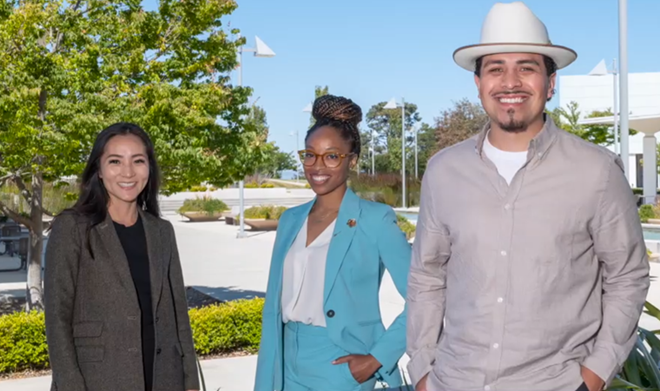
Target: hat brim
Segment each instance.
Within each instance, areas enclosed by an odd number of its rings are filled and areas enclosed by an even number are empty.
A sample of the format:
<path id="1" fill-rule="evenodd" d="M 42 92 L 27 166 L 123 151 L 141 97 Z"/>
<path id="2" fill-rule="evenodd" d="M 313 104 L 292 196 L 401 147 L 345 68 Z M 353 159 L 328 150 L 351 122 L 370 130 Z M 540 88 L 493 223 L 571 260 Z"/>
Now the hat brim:
<path id="1" fill-rule="evenodd" d="M 462 47 L 456 50 L 453 55 L 454 60 L 458 65 L 467 70 L 473 72 L 475 69 L 475 64 L 477 59 L 486 55 L 505 53 L 532 53 L 544 55 L 553 59 L 557 65 L 557 69 L 561 69 L 569 65 L 576 60 L 577 56 L 576 52 L 566 47 L 555 45 L 529 44 L 511 43 L 512 44 L 500 43 L 495 44 L 485 44 L 473 45 Z"/>

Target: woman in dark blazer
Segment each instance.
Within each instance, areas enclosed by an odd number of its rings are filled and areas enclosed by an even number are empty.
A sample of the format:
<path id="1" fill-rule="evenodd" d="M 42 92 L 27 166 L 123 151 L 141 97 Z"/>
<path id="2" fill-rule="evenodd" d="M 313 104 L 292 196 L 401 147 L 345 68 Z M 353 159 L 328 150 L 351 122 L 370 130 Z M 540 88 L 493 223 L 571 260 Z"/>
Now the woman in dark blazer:
<path id="1" fill-rule="evenodd" d="M 183 391 L 199 389 L 196 361 L 180 262 L 173 227 L 168 221 L 159 218 L 159 173 L 152 143 L 145 131 L 133 124 L 119 123 L 106 128 L 98 135 L 83 173 L 80 195 L 76 205 L 55 217 L 46 252 L 45 283 L 46 330 L 52 374 L 52 390 L 65 391 Z"/>

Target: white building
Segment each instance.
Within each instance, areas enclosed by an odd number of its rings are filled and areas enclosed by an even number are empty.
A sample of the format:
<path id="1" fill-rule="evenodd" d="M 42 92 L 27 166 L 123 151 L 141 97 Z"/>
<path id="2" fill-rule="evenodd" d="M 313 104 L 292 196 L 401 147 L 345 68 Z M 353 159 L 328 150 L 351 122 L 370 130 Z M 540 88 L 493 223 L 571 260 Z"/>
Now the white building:
<path id="1" fill-rule="evenodd" d="M 583 117 L 594 111 L 602 111 L 613 108 L 613 76 L 609 74 L 594 76 L 588 75 L 558 76 L 559 106 L 565 108 L 572 101 L 577 102 L 579 111 Z M 660 114 L 660 72 L 653 73 L 628 73 L 629 93 L 629 116 L 654 115 Z M 643 188 L 643 176 L 641 165 L 644 134 L 639 133 L 629 138 L 629 175 L 631 187 Z M 614 150 L 614 146 L 610 146 L 609 150 Z"/>

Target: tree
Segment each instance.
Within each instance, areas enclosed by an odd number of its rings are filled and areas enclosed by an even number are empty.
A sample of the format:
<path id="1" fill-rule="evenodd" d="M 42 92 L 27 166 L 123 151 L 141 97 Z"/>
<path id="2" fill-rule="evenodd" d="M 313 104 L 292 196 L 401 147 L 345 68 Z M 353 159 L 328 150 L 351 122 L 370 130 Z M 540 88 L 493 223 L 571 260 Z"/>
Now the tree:
<path id="1" fill-rule="evenodd" d="M 402 142 L 401 138 L 402 126 L 401 109 L 384 109 L 386 102 L 381 102 L 371 107 L 366 116 L 366 121 L 367 129 L 361 129 L 361 136 L 365 150 L 372 146 L 372 137 L 377 156 L 382 155 L 386 155 L 387 159 L 381 158 L 386 162 L 385 167 L 379 167 L 378 172 L 396 172 L 401 170 L 402 166 Z M 421 119 L 415 104 L 406 102 L 405 106 L 406 148 L 408 162 L 411 144 L 413 143 L 413 137 L 409 132 Z M 362 161 L 361 166 L 366 166 L 367 153 Z M 369 161 L 368 166 L 371 166 Z"/>
<path id="2" fill-rule="evenodd" d="M 258 174 L 273 178 L 278 178 L 281 176 L 281 172 L 287 170 L 297 170 L 298 166 L 297 165 L 296 159 L 292 153 L 288 153 L 281 151 L 277 145 L 273 142 L 266 144 L 265 159 L 257 168 L 256 171 Z"/>
<path id="3" fill-rule="evenodd" d="M 328 89 L 329 91 L 327 84 L 325 87 L 317 86 L 315 88 L 315 95 L 314 100 L 315 100 L 322 96 L 327 95 L 329 94 Z M 314 125 L 316 121 L 310 112 L 310 128 Z"/>
<path id="4" fill-rule="evenodd" d="M 592 143 L 603 146 L 611 146 L 614 142 L 614 136 L 611 126 L 603 124 L 589 125 L 583 125 L 578 123 L 582 118 L 582 114 L 579 110 L 579 106 L 577 102 L 572 101 L 564 108 L 558 107 L 550 111 L 546 111 L 553 119 L 556 124 L 564 130 Z M 585 118 L 608 117 L 614 116 L 611 107 L 603 111 L 591 111 Z M 637 133 L 634 129 L 630 129 L 630 136 Z"/>
<path id="5" fill-rule="evenodd" d="M 43 217 L 56 211 L 45 211 L 42 200 L 44 181 L 57 183 L 62 177 L 81 173 L 95 136 L 103 128 L 117 121 L 129 121 L 141 125 L 152 136 L 163 173 L 163 193 L 168 194 L 205 182 L 221 187 L 234 182 L 253 171 L 262 158 L 263 143 L 253 127 L 242 120 L 249 110 L 245 104 L 251 89 L 230 86 L 227 74 L 237 66 L 236 51 L 245 40 L 232 40 L 222 28 L 221 17 L 229 14 L 238 6 L 232 0 L 212 0 L 186 1 L 162 0 L 157 11 L 145 11 L 137 0 L 81 0 L 75 1 L 5 1 L 0 8 L 0 183 L 14 182 L 31 208 L 28 218 L 0 202 L 0 211 L 30 230 L 28 281 L 28 304 L 34 308 L 42 308 L 41 270 Z"/>
<path id="6" fill-rule="evenodd" d="M 420 179 L 422 177 L 427 165 L 428 161 L 437 150 L 436 129 L 423 122 L 418 131 L 418 174 Z M 410 167 L 414 167 L 414 155 L 412 155 Z"/>
<path id="7" fill-rule="evenodd" d="M 454 102 L 454 107 L 443 111 L 439 117 L 435 118 L 435 134 L 437 142 L 436 147 L 440 150 L 465 140 L 471 137 L 480 131 L 489 120 L 488 116 L 480 104 L 470 102 L 466 97 L 458 102 Z"/>
<path id="8" fill-rule="evenodd" d="M 279 177 L 280 173 L 285 170 L 297 170 L 296 160 L 292 153 L 281 152 L 279 148 L 274 142 L 267 142 L 269 134 L 269 128 L 266 113 L 264 109 L 256 105 L 252 105 L 250 112 L 245 122 L 255 129 L 258 141 L 263 144 L 262 159 L 255 169 L 255 173 L 271 177 Z"/>

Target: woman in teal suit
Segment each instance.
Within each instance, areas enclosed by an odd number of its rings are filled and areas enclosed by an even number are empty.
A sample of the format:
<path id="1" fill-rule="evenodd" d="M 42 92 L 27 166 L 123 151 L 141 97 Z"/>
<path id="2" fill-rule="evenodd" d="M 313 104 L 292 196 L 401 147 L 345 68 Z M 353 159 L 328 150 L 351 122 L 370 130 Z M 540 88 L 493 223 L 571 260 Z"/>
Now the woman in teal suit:
<path id="1" fill-rule="evenodd" d="M 411 253 L 411 248 L 397 224 L 395 214 L 389 206 L 361 199 L 347 187 L 348 171 L 357 164 L 360 151 L 360 135 L 357 127 L 362 115 L 361 109 L 349 99 L 327 95 L 315 100 L 312 114 L 317 121 L 306 135 L 306 149 L 300 152 L 306 177 L 316 195 L 313 201 L 288 210 L 280 218 L 272 257 L 264 310 L 261 343 L 258 359 L 255 391 L 302 391 L 321 390 L 344 391 L 373 390 L 378 379 L 397 388 L 402 382 L 397 363 L 405 351 L 405 309 L 386 331 L 382 322 L 379 305 L 379 291 L 384 271 L 388 270 L 400 294 L 405 297 Z"/>

